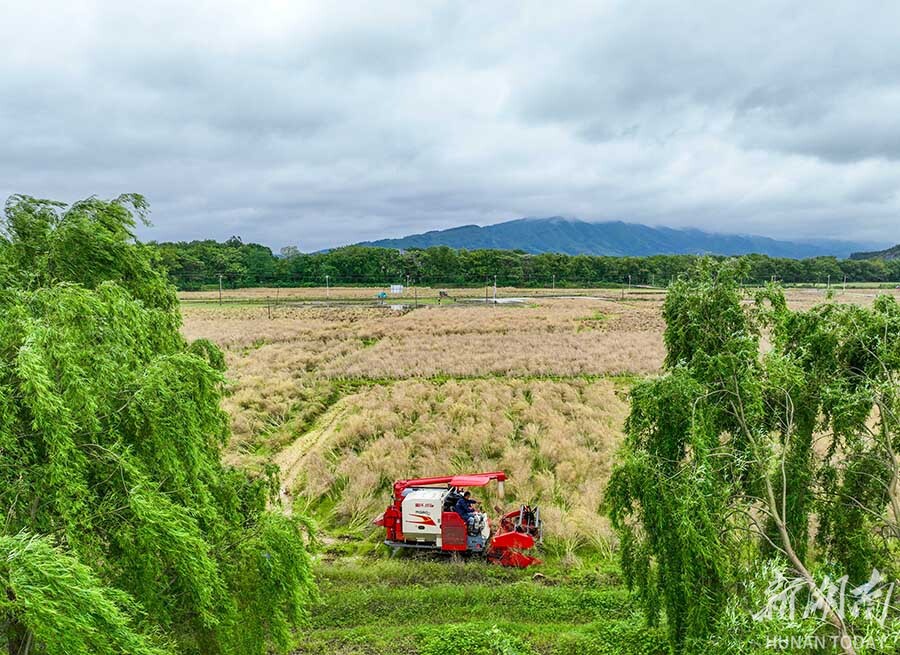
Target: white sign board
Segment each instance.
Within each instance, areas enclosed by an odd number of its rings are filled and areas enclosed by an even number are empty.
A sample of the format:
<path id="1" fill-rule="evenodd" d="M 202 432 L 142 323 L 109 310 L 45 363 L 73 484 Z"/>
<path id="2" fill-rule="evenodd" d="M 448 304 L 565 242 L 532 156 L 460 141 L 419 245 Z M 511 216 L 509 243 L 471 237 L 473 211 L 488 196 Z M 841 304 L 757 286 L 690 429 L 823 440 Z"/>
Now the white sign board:
<path id="1" fill-rule="evenodd" d="M 393 294 L 402 294 L 403 292 L 403 285 L 391 285 L 390 289 L 390 293 Z"/>

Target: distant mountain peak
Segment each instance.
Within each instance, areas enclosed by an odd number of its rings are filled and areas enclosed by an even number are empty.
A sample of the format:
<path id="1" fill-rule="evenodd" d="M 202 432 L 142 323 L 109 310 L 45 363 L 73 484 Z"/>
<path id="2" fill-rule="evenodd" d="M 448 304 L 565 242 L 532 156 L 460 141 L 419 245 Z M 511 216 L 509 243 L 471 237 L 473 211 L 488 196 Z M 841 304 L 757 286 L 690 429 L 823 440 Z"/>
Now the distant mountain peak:
<path id="1" fill-rule="evenodd" d="M 506 221 L 508 222 L 523 221 L 532 222 L 555 223 L 582 223 L 587 222 L 580 219 L 560 216 L 554 216 L 550 217 L 525 217 L 521 219 L 516 219 L 512 221 Z"/>
<path id="2" fill-rule="evenodd" d="M 485 226 L 467 225 L 416 234 L 397 239 L 385 239 L 358 244 L 403 249 L 443 246 L 466 250 L 487 249 L 521 250 L 535 254 L 553 252 L 575 255 L 582 254 L 621 256 L 643 256 L 665 254 L 704 254 L 737 255 L 755 253 L 777 257 L 796 258 L 827 256 L 846 257 L 852 252 L 871 248 L 872 244 L 843 241 L 784 241 L 761 236 L 712 233 L 693 228 L 684 229 L 650 226 L 619 221 L 591 222 L 563 216 L 527 217 Z"/>
<path id="3" fill-rule="evenodd" d="M 859 252 L 855 252 L 850 255 L 850 258 L 855 260 L 878 259 L 891 260 L 900 259 L 900 244 L 899 244 L 886 249 L 877 251 Z"/>

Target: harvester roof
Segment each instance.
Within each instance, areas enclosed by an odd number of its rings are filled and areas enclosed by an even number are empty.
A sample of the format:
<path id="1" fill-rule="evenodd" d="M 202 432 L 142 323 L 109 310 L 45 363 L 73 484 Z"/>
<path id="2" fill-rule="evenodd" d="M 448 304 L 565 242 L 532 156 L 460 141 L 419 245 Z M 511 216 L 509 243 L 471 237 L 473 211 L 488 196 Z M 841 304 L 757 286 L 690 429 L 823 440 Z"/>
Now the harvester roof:
<path id="1" fill-rule="evenodd" d="M 506 480 L 506 474 L 501 471 L 500 471 L 473 474 L 466 474 L 413 479 L 396 481 L 394 485 L 395 497 L 399 497 L 403 490 L 410 487 L 428 486 L 435 485 L 448 485 L 456 487 L 477 487 L 484 486 L 493 481 L 502 482 Z"/>
<path id="2" fill-rule="evenodd" d="M 491 482 L 494 478 L 489 475 L 479 474 L 474 475 L 460 475 L 452 477 L 449 484 L 456 487 L 477 487 L 484 486 Z"/>

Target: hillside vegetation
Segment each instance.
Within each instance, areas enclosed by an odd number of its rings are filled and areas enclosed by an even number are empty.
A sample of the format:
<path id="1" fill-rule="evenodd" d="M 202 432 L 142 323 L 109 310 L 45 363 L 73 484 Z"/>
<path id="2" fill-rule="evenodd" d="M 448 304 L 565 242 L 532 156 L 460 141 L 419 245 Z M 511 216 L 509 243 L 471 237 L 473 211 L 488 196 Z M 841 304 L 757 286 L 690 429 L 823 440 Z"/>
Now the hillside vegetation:
<path id="1" fill-rule="evenodd" d="M 881 251 L 861 252 L 851 253 L 850 260 L 880 260 L 891 261 L 900 259 L 900 245 L 896 245 L 892 247 Z"/>

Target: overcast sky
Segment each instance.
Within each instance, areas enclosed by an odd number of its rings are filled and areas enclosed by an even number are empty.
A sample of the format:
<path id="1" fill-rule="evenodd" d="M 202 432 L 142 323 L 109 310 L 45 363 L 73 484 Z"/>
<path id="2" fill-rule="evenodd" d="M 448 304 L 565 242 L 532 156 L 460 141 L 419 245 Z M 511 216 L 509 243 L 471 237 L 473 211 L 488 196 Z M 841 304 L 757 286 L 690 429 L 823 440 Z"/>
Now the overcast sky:
<path id="1" fill-rule="evenodd" d="M 296 243 L 302 250 L 471 223 L 486 224 L 524 216 L 565 216 L 793 237 L 828 237 L 900 242 L 900 3 L 894 2 L 555 2 L 260 2 L 69 2 L 5 2 L 0 13 L 0 196 L 21 193 L 65 200 L 140 191 L 151 201 L 154 227 L 141 235 L 161 241 L 239 235 L 275 247 Z"/>

